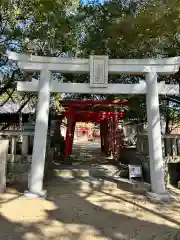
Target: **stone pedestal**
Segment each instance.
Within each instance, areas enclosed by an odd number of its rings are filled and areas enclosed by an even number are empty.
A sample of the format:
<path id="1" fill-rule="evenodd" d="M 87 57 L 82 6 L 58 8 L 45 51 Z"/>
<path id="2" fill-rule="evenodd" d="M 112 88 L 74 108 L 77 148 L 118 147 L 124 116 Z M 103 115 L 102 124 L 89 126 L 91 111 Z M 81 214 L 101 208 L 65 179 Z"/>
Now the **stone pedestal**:
<path id="1" fill-rule="evenodd" d="M 3 193 L 6 187 L 6 169 L 8 154 L 9 140 L 0 140 L 0 193 Z"/>
<path id="2" fill-rule="evenodd" d="M 40 198 L 45 199 L 47 196 L 47 192 L 48 191 L 44 190 L 38 193 L 34 193 L 30 191 L 26 190 L 24 193 L 24 197 L 31 198 Z"/>
<path id="3" fill-rule="evenodd" d="M 169 202 L 171 197 L 170 198 L 170 194 L 167 192 L 159 194 L 157 193 L 151 192 L 147 192 L 147 196 L 149 199 L 150 200 L 155 203 L 165 202 Z"/>

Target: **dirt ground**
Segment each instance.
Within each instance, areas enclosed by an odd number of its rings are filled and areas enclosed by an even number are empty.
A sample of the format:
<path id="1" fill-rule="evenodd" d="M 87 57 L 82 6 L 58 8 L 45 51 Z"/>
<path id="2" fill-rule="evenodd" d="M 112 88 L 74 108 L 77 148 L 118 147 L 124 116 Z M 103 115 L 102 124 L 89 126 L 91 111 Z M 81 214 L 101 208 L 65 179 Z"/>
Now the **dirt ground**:
<path id="1" fill-rule="evenodd" d="M 145 240 L 159 239 L 166 240 L 180 240 L 180 193 L 171 188 L 174 198 L 171 203 L 161 204 L 154 204 L 147 201 L 145 197 L 128 192 L 119 189 L 110 191 L 94 191 L 93 189 L 83 190 L 79 191 L 78 186 L 63 186 L 63 184 L 52 184 L 48 189 L 48 197 L 46 200 L 38 199 L 29 199 L 25 198 L 19 193 L 13 189 L 8 189 L 7 193 L 0 196 L 0 202 L 1 206 L 0 211 L 0 239 L 5 240 L 19 240 L 23 239 L 28 240 L 42 240 L 46 239 L 51 240 L 89 240 L 97 239 L 118 240 L 122 239 Z"/>
<path id="2" fill-rule="evenodd" d="M 14 188 L 7 189 L 7 193 L 0 195 L 0 240 L 79 240 L 106 240 L 124 240 L 128 239 L 135 240 L 180 240 L 180 191 L 171 187 L 169 190 L 173 198 L 170 203 L 155 204 L 148 201 L 145 196 L 135 194 L 121 189 L 101 190 L 97 191 L 92 188 L 85 188 L 81 191 L 79 184 L 64 184 L 58 180 L 49 181 L 46 187 L 48 191 L 48 197 L 46 200 L 40 199 L 27 199 Z"/>

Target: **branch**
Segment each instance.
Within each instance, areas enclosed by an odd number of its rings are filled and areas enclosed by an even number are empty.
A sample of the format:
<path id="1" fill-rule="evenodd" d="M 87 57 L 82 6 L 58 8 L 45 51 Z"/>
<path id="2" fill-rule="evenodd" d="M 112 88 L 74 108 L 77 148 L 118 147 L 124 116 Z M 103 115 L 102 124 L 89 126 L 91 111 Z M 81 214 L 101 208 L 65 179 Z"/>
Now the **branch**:
<path id="1" fill-rule="evenodd" d="M 2 36 L 3 34 L 4 33 L 8 23 L 8 21 L 7 19 L 3 25 L 1 20 L 1 27 L 0 32 Z"/>
<path id="2" fill-rule="evenodd" d="M 10 94 L 7 92 L 8 96 L 8 97 L 0 106 L 1 107 L 2 107 L 9 101 L 10 97 L 14 103 L 14 101 L 12 97 L 13 92 L 14 94 L 15 88 L 14 88 Z"/>
<path id="3" fill-rule="evenodd" d="M 0 96 L 6 92 L 7 93 L 9 88 L 15 87 L 12 85 L 16 84 L 14 82 L 15 74 L 20 70 L 18 69 L 17 69 L 13 71 L 11 76 L 10 79 L 9 79 L 4 82 L 4 86 L 0 88 Z"/>
<path id="4" fill-rule="evenodd" d="M 15 89 L 14 87 L 11 93 L 7 92 L 7 93 L 9 97 L 9 99 L 11 99 L 15 104 L 15 102 L 12 95 L 13 95 L 13 94 L 15 90 Z"/>
<path id="5" fill-rule="evenodd" d="M 0 96 L 8 91 L 8 87 L 9 83 L 7 83 L 1 88 L 0 89 Z"/>
<path id="6" fill-rule="evenodd" d="M 167 100 L 171 102 L 173 102 L 177 104 L 180 104 L 180 98 L 179 97 L 175 97 L 178 99 L 176 99 L 168 97 L 164 98 L 161 99 L 163 100 Z"/>
<path id="7" fill-rule="evenodd" d="M 175 129 L 180 127 L 180 124 L 170 129 L 170 133 L 171 132 Z"/>

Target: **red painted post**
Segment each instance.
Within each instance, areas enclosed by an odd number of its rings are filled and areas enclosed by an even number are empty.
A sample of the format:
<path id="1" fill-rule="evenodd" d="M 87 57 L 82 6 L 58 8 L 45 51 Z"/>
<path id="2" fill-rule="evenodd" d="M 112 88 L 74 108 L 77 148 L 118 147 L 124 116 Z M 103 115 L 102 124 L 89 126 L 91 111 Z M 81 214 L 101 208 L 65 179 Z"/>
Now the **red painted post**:
<path id="1" fill-rule="evenodd" d="M 72 122 L 72 109 L 69 105 L 68 109 L 67 122 L 66 136 L 65 145 L 65 150 L 64 155 L 65 161 L 67 161 L 71 153 L 71 138 Z"/>
<path id="2" fill-rule="evenodd" d="M 101 152 L 104 152 L 105 148 L 104 150 L 105 147 L 104 142 L 105 138 L 104 133 L 104 125 L 103 127 L 104 122 L 103 121 L 105 120 L 101 120 L 100 123 L 100 131 L 101 145 Z"/>
<path id="3" fill-rule="evenodd" d="M 103 119 L 102 124 L 103 130 L 103 134 L 104 148 L 104 152 L 107 156 L 107 119 Z"/>
<path id="4" fill-rule="evenodd" d="M 111 132 L 112 146 L 112 155 L 114 159 L 115 153 L 115 121 L 114 116 L 115 118 L 114 112 L 111 117 Z"/>
<path id="5" fill-rule="evenodd" d="M 117 135 L 118 121 L 118 116 L 115 112 L 113 115 L 113 155 L 116 160 L 117 160 L 118 156 L 117 157 L 118 152 L 117 145 Z"/>
<path id="6" fill-rule="evenodd" d="M 121 158 L 120 157 L 122 146 L 122 136 L 121 132 L 119 128 L 118 127 L 116 131 L 116 135 L 117 141 L 116 139 L 117 145 L 117 159 Z"/>
<path id="7" fill-rule="evenodd" d="M 110 132 L 111 132 L 110 125 L 110 119 L 108 118 L 106 118 L 105 125 L 105 135 L 106 149 L 106 155 L 109 156 L 110 154 L 111 149 L 111 145 Z"/>
<path id="8" fill-rule="evenodd" d="M 74 119 L 74 114 L 73 116 L 72 122 L 71 133 L 71 148 L 70 155 L 72 153 L 73 143 L 74 139 L 75 129 L 76 123 Z"/>
<path id="9" fill-rule="evenodd" d="M 110 115 L 107 119 L 107 138 L 106 136 L 107 142 L 107 155 L 108 157 L 111 156 L 112 148 L 112 126 L 111 117 Z"/>

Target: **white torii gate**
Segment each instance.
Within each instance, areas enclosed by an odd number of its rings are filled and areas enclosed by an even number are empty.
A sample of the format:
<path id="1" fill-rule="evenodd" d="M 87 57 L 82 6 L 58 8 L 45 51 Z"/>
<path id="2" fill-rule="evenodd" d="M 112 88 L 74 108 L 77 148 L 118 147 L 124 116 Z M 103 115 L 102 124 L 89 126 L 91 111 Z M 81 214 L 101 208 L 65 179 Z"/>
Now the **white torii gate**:
<path id="1" fill-rule="evenodd" d="M 17 91 L 23 91 L 38 92 L 38 105 L 37 109 L 33 151 L 30 177 L 29 184 L 29 190 L 25 195 L 37 197 L 46 195 L 46 193 L 43 189 L 43 184 L 45 157 L 48 123 L 50 96 L 50 92 L 72 93 L 111 94 L 146 94 L 147 98 L 148 135 L 149 141 L 150 166 L 151 180 L 151 192 L 148 193 L 149 197 L 161 200 L 169 199 L 169 195 L 166 193 L 164 179 L 163 158 L 162 154 L 161 133 L 159 107 L 159 99 L 158 94 L 179 94 L 179 85 L 175 85 L 171 84 L 167 85 L 163 82 L 157 84 L 157 74 L 175 74 L 179 69 L 180 61 L 179 57 L 172 58 L 151 60 L 152 59 L 133 59 L 108 59 L 108 56 L 90 56 L 90 59 L 72 58 L 40 57 L 41 56 L 22 55 L 12 52 L 8 52 L 9 59 L 17 61 L 19 65 L 19 68 L 25 71 L 40 71 L 40 81 L 26 82 L 17 82 Z M 51 72 L 72 73 L 90 73 L 90 84 L 86 83 L 60 83 L 57 81 L 51 81 Z M 145 75 L 145 82 L 142 81 L 138 84 L 108 84 L 108 73 L 113 74 L 128 74 Z"/>

